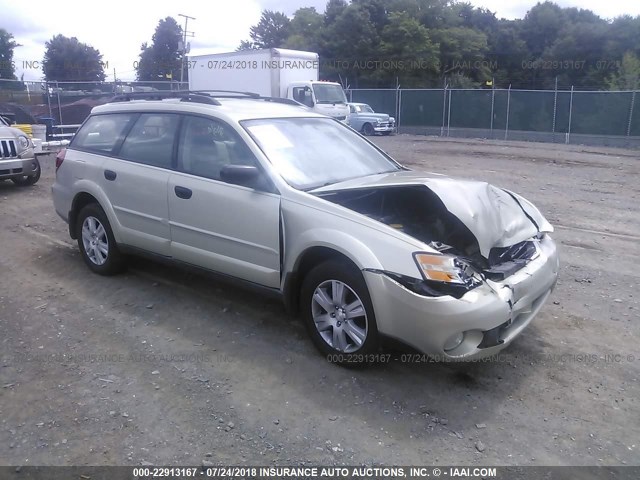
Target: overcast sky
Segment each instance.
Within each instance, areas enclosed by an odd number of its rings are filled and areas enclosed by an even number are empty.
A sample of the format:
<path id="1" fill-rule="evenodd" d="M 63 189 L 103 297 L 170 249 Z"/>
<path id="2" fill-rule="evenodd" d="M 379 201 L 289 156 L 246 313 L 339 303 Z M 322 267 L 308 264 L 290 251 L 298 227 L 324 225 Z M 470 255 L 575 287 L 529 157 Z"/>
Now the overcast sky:
<path id="1" fill-rule="evenodd" d="M 153 3 L 117 0 L 97 4 L 71 0 L 59 0 L 54 3 L 30 2 L 27 9 L 25 3 L 13 0 L 0 0 L 0 27 L 9 31 L 22 46 L 15 49 L 16 73 L 19 77 L 23 72 L 25 80 L 38 80 L 42 78 L 41 64 L 29 66 L 28 62 L 41 62 L 44 54 L 44 43 L 57 33 L 69 37 L 74 36 L 98 49 L 103 55 L 103 61 L 108 63 L 107 80 L 113 80 L 114 68 L 119 79 L 131 80 L 135 78 L 134 61 L 138 59 L 140 45 L 146 41 L 150 42 L 158 20 L 167 16 L 172 16 L 182 22 L 180 13 L 196 17 L 196 21 L 190 21 L 188 30 L 195 32 L 195 37 L 191 39 L 192 53 L 223 52 L 235 50 L 240 41 L 249 37 L 249 28 L 257 22 L 263 9 L 280 10 L 290 15 L 300 7 L 313 6 L 322 13 L 327 0 L 234 0 L 230 2 L 205 0 L 154 0 Z M 620 0 L 556 0 L 560 6 L 576 6 L 590 9 L 603 18 L 613 18 L 622 14 L 640 15 L 640 1 Z M 535 4 L 537 0 L 469 0 L 472 4 L 487 8 L 498 16 L 511 19 L 520 18 Z"/>

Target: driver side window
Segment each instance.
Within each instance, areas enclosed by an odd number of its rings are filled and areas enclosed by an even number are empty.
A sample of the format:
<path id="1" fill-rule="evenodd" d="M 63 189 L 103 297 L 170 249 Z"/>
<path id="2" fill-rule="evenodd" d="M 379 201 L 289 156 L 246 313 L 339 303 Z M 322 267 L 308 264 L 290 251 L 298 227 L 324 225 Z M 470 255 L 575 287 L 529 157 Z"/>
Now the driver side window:
<path id="1" fill-rule="evenodd" d="M 255 158 L 250 150 L 238 135 L 228 126 L 223 123 L 213 119 L 194 116 L 186 116 L 183 123 L 178 154 L 178 170 L 187 173 L 220 181 L 220 172 L 226 165 L 237 165 L 258 166 Z"/>

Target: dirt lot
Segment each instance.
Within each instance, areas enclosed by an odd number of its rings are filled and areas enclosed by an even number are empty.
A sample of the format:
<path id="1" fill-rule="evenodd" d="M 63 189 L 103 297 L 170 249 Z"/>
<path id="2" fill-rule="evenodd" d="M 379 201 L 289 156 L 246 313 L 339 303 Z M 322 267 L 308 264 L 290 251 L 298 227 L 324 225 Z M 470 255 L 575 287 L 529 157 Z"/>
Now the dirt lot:
<path id="1" fill-rule="evenodd" d="M 517 191 L 537 204 L 555 227 L 563 265 L 557 289 L 530 328 L 494 362 L 459 365 L 403 362 L 399 353 L 393 362 L 360 371 L 331 366 L 314 350 L 301 325 L 286 315 L 281 304 L 194 274 L 136 259 L 126 274 L 106 279 L 88 271 L 52 206 L 53 158 L 44 160 L 43 179 L 33 188 L 21 189 L 0 181 L 0 464 L 44 465 L 173 464 L 332 464 L 605 465 L 640 465 L 640 292 L 640 208 L 640 153 L 633 151 L 574 146 L 435 139 L 402 135 L 375 141 L 408 166 L 488 181 Z"/>

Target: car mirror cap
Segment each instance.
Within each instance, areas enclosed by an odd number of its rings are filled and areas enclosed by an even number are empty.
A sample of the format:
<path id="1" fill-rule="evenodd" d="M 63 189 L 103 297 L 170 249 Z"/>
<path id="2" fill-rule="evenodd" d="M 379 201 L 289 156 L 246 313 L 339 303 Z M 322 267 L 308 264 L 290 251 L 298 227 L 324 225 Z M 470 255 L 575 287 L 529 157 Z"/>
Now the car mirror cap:
<path id="1" fill-rule="evenodd" d="M 227 183 L 245 186 L 250 186 L 260 176 L 260 172 L 257 167 L 245 165 L 225 165 L 220 172 L 220 179 Z"/>

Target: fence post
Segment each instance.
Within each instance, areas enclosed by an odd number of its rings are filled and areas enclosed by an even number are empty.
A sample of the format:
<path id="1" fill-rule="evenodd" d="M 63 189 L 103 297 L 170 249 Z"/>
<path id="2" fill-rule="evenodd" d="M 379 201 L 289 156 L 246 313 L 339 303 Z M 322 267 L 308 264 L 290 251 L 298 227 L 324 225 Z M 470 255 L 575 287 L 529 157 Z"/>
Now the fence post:
<path id="1" fill-rule="evenodd" d="M 450 89 L 449 94 L 448 104 L 447 121 L 447 137 L 449 137 L 450 133 L 450 124 L 451 108 L 451 104 L 452 92 Z"/>
<path id="2" fill-rule="evenodd" d="M 396 133 L 400 133 L 401 110 L 402 100 L 402 90 L 398 87 L 397 91 L 396 100 L 397 109 L 396 126 Z"/>
<path id="3" fill-rule="evenodd" d="M 570 99 L 570 107 L 568 125 L 568 129 L 565 143 L 568 144 L 570 143 L 570 139 L 572 120 L 572 111 L 573 101 L 574 87 L 572 84 L 571 88 Z"/>
<path id="4" fill-rule="evenodd" d="M 552 122 L 552 140 L 555 144 L 555 131 L 556 123 L 557 107 L 558 85 L 558 77 L 556 76 L 555 80 L 554 101 L 553 119 Z"/>
<path id="5" fill-rule="evenodd" d="M 51 93 L 48 80 L 45 83 L 45 89 L 47 97 L 48 108 L 49 114 L 49 118 L 52 118 L 51 96 Z"/>
<path id="6" fill-rule="evenodd" d="M 446 107 L 447 89 L 447 85 L 445 82 L 443 90 L 444 95 L 443 96 L 442 119 L 441 133 L 440 136 L 444 136 L 445 121 L 446 115 Z"/>
<path id="7" fill-rule="evenodd" d="M 629 114 L 628 121 L 626 136 L 629 137 L 631 132 L 632 121 L 634 110 L 636 91 L 634 90 L 632 94 L 632 95 Z"/>
<path id="8" fill-rule="evenodd" d="M 491 105 L 491 109 L 490 130 L 490 138 L 493 139 L 493 133 L 494 113 L 495 94 L 495 90 L 494 81 L 492 78 L 492 90 Z"/>
<path id="9" fill-rule="evenodd" d="M 508 90 L 508 94 L 506 111 L 506 115 L 505 132 L 504 140 L 508 139 L 509 120 L 510 106 L 510 99 L 511 85 L 510 83 Z"/>
<path id="10" fill-rule="evenodd" d="M 60 91 L 59 84 L 56 80 L 56 90 L 58 107 L 59 115 L 59 124 L 62 125 L 63 123 L 61 106 Z"/>

